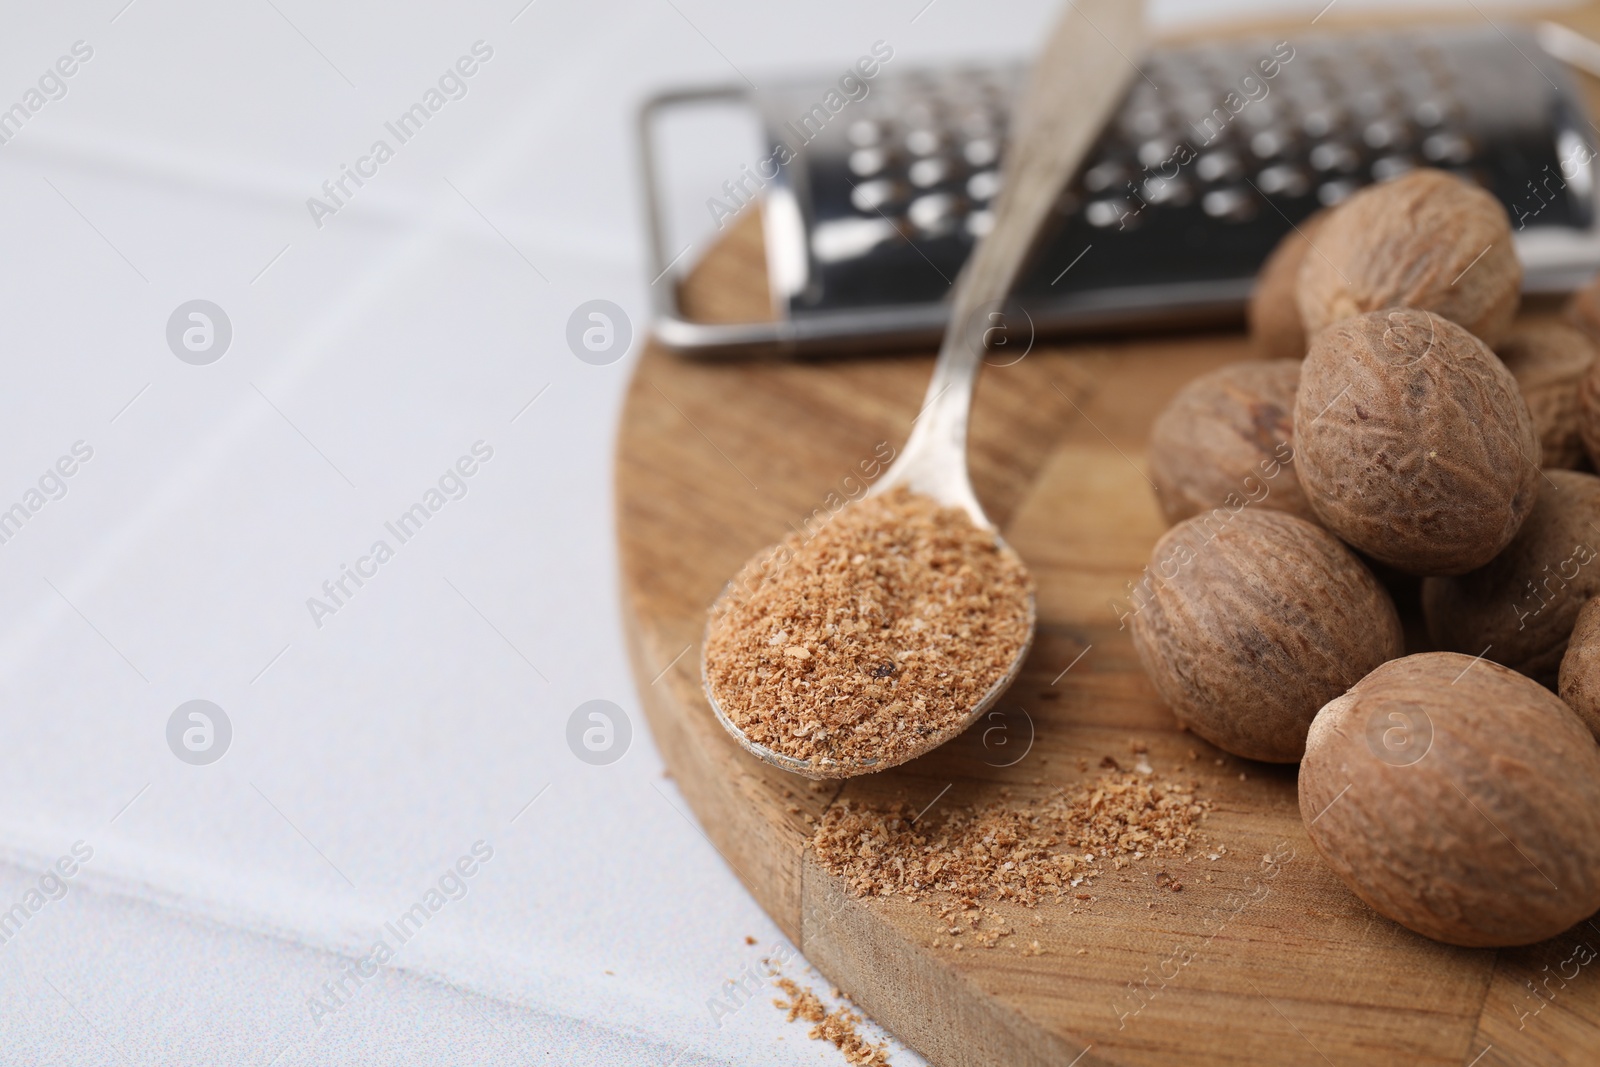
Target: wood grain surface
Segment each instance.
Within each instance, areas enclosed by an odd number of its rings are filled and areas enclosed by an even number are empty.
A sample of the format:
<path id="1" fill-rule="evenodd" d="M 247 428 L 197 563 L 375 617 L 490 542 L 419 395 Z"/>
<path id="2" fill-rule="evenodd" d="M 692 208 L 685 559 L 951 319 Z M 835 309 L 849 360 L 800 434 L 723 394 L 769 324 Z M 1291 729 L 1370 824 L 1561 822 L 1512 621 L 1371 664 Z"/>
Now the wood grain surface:
<path id="1" fill-rule="evenodd" d="M 940 1067 L 1093 1064 L 1600 1064 L 1600 920 L 1528 949 L 1464 950 L 1432 943 L 1376 915 L 1329 873 L 1306 837 L 1296 803 L 1296 769 L 1238 761 L 1179 729 L 1145 678 L 1110 603 L 1140 571 L 1163 527 L 1144 468 L 1145 439 L 1151 419 L 1182 384 L 1208 369 L 1252 355 L 1241 335 L 1209 334 L 1035 346 L 1019 363 L 986 368 L 972 419 L 972 478 L 982 504 L 1038 580 L 1039 636 L 1025 669 L 1001 705 L 1006 729 L 996 736 L 981 724 L 929 756 L 881 774 L 822 784 L 791 775 L 747 756 L 718 726 L 701 692 L 699 650 L 706 609 L 746 558 L 791 530 L 824 520 L 860 461 L 905 440 L 930 371 L 932 354 L 806 361 L 693 362 L 647 345 L 627 395 L 618 444 L 616 494 L 621 573 L 631 656 L 653 735 L 677 784 L 719 852 L 803 954 L 878 1022 Z M 1034 795 L 1094 777 L 1104 755 L 1127 761 L 1137 740 L 1160 775 L 1193 779 L 1214 807 L 1203 826 L 1213 845 L 1178 861 L 1144 861 L 1100 878 L 1089 901 L 998 907 L 1018 932 L 991 949 L 932 947 L 941 925 L 920 905 L 898 899 L 856 900 L 810 856 L 810 831 L 829 806 L 846 799 L 952 805 Z M 684 307 L 709 320 L 769 315 L 759 225 L 746 216 L 685 282 Z M 1588 9 L 1565 19 L 1592 33 L 1600 20 Z M 1159 870 L 1182 878 L 1179 894 L 1156 885 Z"/>

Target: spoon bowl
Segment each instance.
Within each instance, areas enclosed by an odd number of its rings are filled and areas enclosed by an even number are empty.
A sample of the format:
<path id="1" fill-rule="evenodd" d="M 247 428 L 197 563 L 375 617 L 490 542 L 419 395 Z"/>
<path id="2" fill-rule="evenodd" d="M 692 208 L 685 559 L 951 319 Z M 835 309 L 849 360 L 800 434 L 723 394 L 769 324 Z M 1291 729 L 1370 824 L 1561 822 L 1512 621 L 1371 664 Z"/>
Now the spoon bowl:
<path id="1" fill-rule="evenodd" d="M 783 754 L 752 740 L 726 715 L 708 682 L 703 682 L 703 692 L 718 721 L 748 753 L 772 765 L 813 779 L 846 778 L 884 770 L 923 755 L 961 734 L 995 705 L 1017 677 L 1032 646 L 1037 620 L 1035 595 L 1030 591 L 1027 597 L 1027 637 L 1005 672 L 984 694 L 965 717 L 929 735 L 916 748 L 899 751 L 893 758 L 846 760 L 823 757 L 803 759 Z M 710 678 L 704 654 L 709 641 L 703 639 L 701 645 L 701 679 Z M 721 596 L 727 596 L 733 587 L 731 581 Z M 1009 551 L 1009 547 L 996 535 L 1002 547 Z"/>

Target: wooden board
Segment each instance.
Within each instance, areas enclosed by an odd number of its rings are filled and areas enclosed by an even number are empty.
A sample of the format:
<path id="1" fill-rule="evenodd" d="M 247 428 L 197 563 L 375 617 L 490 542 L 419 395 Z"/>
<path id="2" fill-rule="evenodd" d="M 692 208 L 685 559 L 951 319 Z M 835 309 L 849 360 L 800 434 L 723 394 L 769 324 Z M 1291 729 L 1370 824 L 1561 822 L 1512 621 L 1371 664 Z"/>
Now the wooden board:
<path id="1" fill-rule="evenodd" d="M 1143 465 L 1149 422 L 1180 385 L 1209 368 L 1251 356 L 1242 336 L 1218 334 L 1036 346 L 1020 363 L 986 368 L 972 422 L 973 481 L 984 507 L 1037 576 L 1040 626 L 1032 656 L 1002 705 L 1021 742 L 1030 718 L 1036 738 L 1024 759 L 985 744 L 983 723 L 923 760 L 849 782 L 813 783 L 753 760 L 720 730 L 700 690 L 699 647 L 707 607 L 748 556 L 806 522 L 877 447 L 904 442 L 931 368 L 931 355 L 808 362 L 695 363 L 647 346 L 625 401 L 617 457 L 617 521 L 630 655 L 657 745 L 709 838 L 766 910 L 808 958 L 876 1020 L 941 1067 L 1091 1064 L 1592 1064 L 1600 1061 L 1600 964 L 1600 921 L 1537 946 L 1496 952 L 1439 946 L 1375 915 L 1324 868 L 1298 816 L 1295 769 L 1237 761 L 1178 728 L 1147 681 L 1109 603 L 1140 570 L 1163 527 Z M 1227 852 L 1102 876 L 1090 902 L 1001 909 L 1019 932 L 992 949 L 931 947 L 939 926 L 922 906 L 899 900 L 857 901 L 809 855 L 810 828 L 829 806 L 847 798 L 953 804 L 1035 794 L 1095 775 L 1103 755 L 1127 761 L 1133 739 L 1145 743 L 1157 772 L 1194 778 L 1215 806 L 1204 827 Z M 759 227 L 746 217 L 685 283 L 684 303 L 704 318 L 760 318 L 767 307 Z M 1158 869 L 1181 876 L 1181 894 L 1156 886 Z M 1018 951 L 1037 938 L 1042 956 Z"/>

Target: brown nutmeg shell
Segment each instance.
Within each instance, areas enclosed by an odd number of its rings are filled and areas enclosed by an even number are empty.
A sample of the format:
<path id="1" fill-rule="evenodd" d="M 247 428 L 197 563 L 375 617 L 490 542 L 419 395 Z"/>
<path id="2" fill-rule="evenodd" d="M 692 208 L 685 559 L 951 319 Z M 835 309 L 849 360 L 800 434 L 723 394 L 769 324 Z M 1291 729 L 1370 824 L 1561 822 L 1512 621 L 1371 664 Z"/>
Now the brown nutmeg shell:
<path id="1" fill-rule="evenodd" d="M 1597 343 L 1600 343 L 1600 274 L 1597 274 L 1587 285 L 1572 294 L 1565 307 L 1563 313 L 1566 320 Z"/>
<path id="2" fill-rule="evenodd" d="M 1303 364 L 1295 411 L 1296 465 L 1301 486 L 1321 522 L 1353 546 L 1379 561 L 1411 574 L 1460 574 L 1486 564 L 1510 542 L 1533 506 L 1539 490 L 1538 447 L 1530 414 L 1513 377 L 1494 353 L 1463 328 L 1430 312 L 1397 307 L 1344 320 L 1316 334 Z"/>
<path id="3" fill-rule="evenodd" d="M 1307 728 L 1320 707 L 1383 661 L 1402 654 L 1401 624 L 1389 595 L 1356 556 L 1325 530 L 1286 513 L 1248 507 L 1189 519 L 1170 530 L 1156 544 L 1146 576 L 1135 593 L 1131 624 L 1136 650 L 1148 676 L 1178 719 L 1203 738 L 1238 756 L 1273 762 L 1294 762 L 1302 756 Z"/>
<path id="4" fill-rule="evenodd" d="M 1545 472 L 1537 503 L 1515 538 L 1502 553 L 1485 566 L 1460 576 L 1427 578 L 1423 584 L 1423 607 L 1430 636 L 1440 648 L 1489 658 L 1553 688 L 1580 608 L 1600 590 L 1600 478 L 1580 472 L 1554 470 Z"/>
<path id="5" fill-rule="evenodd" d="M 1156 418 L 1150 434 L 1149 465 L 1159 504 L 1169 525 L 1217 507 L 1232 507 L 1246 499 L 1254 506 L 1282 510 L 1314 522 L 1316 518 L 1300 488 L 1293 464 L 1293 410 L 1301 364 L 1294 359 L 1233 363 L 1198 377 L 1183 387 Z"/>
<path id="6" fill-rule="evenodd" d="M 1328 213 L 1326 208 L 1303 220 L 1283 237 L 1259 269 L 1247 310 L 1248 329 L 1254 348 L 1263 359 L 1301 359 L 1306 352 L 1307 335 L 1300 313 L 1296 295 L 1301 267 Z"/>
<path id="7" fill-rule="evenodd" d="M 1600 359 L 1597 359 L 1579 381 L 1577 391 L 1576 420 L 1578 433 L 1585 452 L 1592 463 L 1600 456 Z"/>
<path id="8" fill-rule="evenodd" d="M 1305 257 L 1296 291 L 1300 315 L 1310 336 L 1335 321 L 1395 305 L 1426 309 L 1459 324 L 1489 343 L 1495 343 L 1509 326 L 1519 305 L 1522 274 L 1505 209 L 1493 195 L 1442 170 L 1420 169 L 1358 192 L 1333 212 L 1315 239 L 1316 253 Z"/>
<path id="9" fill-rule="evenodd" d="M 1378 912 L 1425 936 L 1451 944 L 1476 947 L 1532 944 L 1558 934 L 1600 909 L 1600 748 L 1578 718 L 1547 689 L 1499 665 L 1452 653 L 1424 653 L 1385 663 L 1317 713 L 1299 774 L 1299 807 L 1315 846 L 1341 880 Z"/>
<path id="10" fill-rule="evenodd" d="M 1581 466 L 1586 456 L 1580 408 L 1580 385 L 1596 363 L 1596 348 L 1587 336 L 1572 326 L 1557 322 L 1541 322 L 1515 326 L 1494 349 L 1516 380 L 1528 406 L 1542 450 L 1541 467 L 1571 469 Z"/>
<path id="11" fill-rule="evenodd" d="M 1558 691 L 1560 697 L 1588 727 L 1600 739 L 1600 598 L 1588 600 L 1579 612 L 1559 668 Z"/>

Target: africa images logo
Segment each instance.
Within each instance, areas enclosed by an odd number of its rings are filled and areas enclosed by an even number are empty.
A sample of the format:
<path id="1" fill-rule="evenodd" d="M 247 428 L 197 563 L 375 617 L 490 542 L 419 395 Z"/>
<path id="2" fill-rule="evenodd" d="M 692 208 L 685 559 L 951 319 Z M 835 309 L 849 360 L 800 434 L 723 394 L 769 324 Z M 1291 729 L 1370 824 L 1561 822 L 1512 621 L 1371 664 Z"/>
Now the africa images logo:
<path id="1" fill-rule="evenodd" d="M 721 189 L 727 198 L 709 197 L 705 205 L 719 230 L 745 206 L 755 200 L 762 189 L 778 175 L 780 168 L 797 158 L 807 145 L 822 133 L 831 120 L 849 105 L 865 99 L 871 92 L 870 82 L 894 56 L 894 48 L 881 38 L 871 46 L 870 55 L 863 55 L 840 75 L 836 88 L 830 88 L 822 98 L 794 119 L 783 123 L 783 129 L 792 141 L 778 140 L 771 154 L 757 163 L 753 171 L 748 163 L 741 166 L 739 176 L 724 182 Z"/>
<path id="2" fill-rule="evenodd" d="M 336 1015 L 351 1003 L 357 991 L 393 960 L 399 951 L 448 905 L 465 899 L 470 894 L 470 882 L 495 855 L 493 845 L 480 838 L 437 878 L 411 906 L 383 925 L 383 929 L 363 956 L 347 960 L 338 977 L 324 981 L 319 991 L 308 995 L 307 1006 L 315 1027 L 320 1028 L 329 1016 Z"/>
<path id="3" fill-rule="evenodd" d="M 311 620 L 317 629 L 323 628 L 325 618 L 335 615 L 350 602 L 358 591 L 379 574 L 382 566 L 395 557 L 397 550 L 415 537 L 426 523 L 450 502 L 465 499 L 470 489 L 469 480 L 495 456 L 493 446 L 480 439 L 472 444 L 469 455 L 463 454 L 439 476 L 435 486 L 430 486 L 419 499 L 391 521 L 384 521 L 384 530 L 395 540 L 393 545 L 386 536 L 374 540 L 365 555 L 357 557 L 354 564 L 341 563 L 339 573 L 322 584 L 322 597 L 314 595 L 305 600 Z"/>
<path id="4" fill-rule="evenodd" d="M 18 101 L 6 108 L 0 106 L 0 145 L 8 143 L 19 134 L 26 123 L 49 103 L 65 98 L 69 91 L 68 79 L 72 78 L 94 55 L 94 48 L 83 39 L 72 43 L 69 55 L 62 55 L 38 77 L 36 85 L 25 90 Z"/>
<path id="5" fill-rule="evenodd" d="M 353 166 L 341 163 L 339 173 L 322 184 L 323 197 L 312 196 L 307 199 L 306 205 L 312 221 L 320 231 L 327 218 L 337 214 L 369 180 L 377 177 L 380 167 L 394 158 L 398 147 L 411 141 L 432 118 L 451 101 L 463 99 L 469 92 L 468 82 L 494 55 L 494 48 L 481 39 L 472 44 L 469 55 L 463 55 L 440 75 L 436 85 L 426 89 L 419 100 L 401 112 L 394 120 L 385 122 L 384 127 L 394 144 L 382 136 L 372 143 L 367 153 L 357 158 Z"/>
<path id="6" fill-rule="evenodd" d="M 88 862 L 94 856 L 94 849 L 82 839 L 71 845 L 70 854 L 60 856 L 54 864 L 43 871 L 34 885 L 23 892 L 19 900 L 0 912 L 0 945 L 4 945 L 20 933 L 23 927 L 39 912 L 49 904 L 63 899 L 69 891 L 69 881 L 79 873 L 80 865 Z"/>

